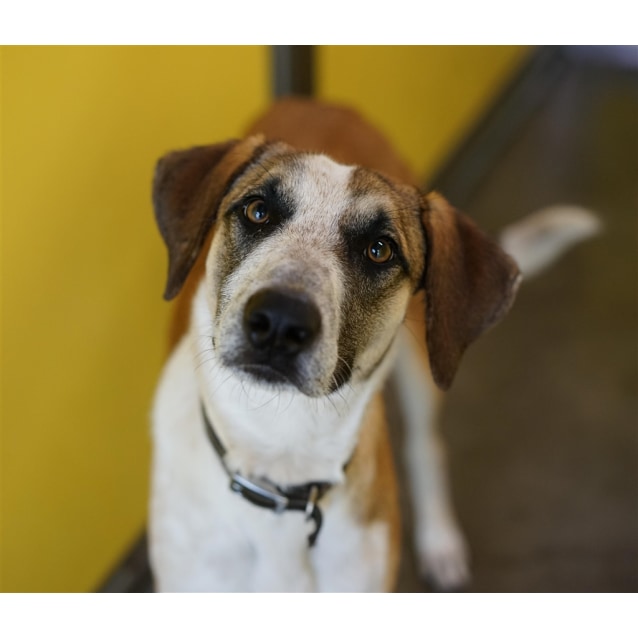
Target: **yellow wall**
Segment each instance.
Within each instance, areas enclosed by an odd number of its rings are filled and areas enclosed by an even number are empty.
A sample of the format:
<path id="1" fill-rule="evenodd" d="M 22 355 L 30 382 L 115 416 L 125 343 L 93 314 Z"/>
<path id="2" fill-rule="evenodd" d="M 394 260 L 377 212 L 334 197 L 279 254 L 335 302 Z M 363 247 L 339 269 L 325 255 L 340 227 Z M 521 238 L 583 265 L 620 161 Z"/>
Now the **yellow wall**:
<path id="1" fill-rule="evenodd" d="M 164 353 L 168 307 L 161 299 L 167 260 L 151 215 L 150 182 L 154 161 L 166 150 L 236 136 L 269 100 L 270 56 L 266 47 L 244 48 L 17 48 L 5 47 L 0 53 L 0 188 L 2 257 L 1 342 L 0 591 L 81 591 L 94 589 L 116 563 L 145 524 L 149 466 L 148 407 Z M 466 131 L 522 56 L 521 48 L 324 47 L 319 53 L 319 95 L 355 105 L 389 134 L 420 175 L 427 175 Z"/>
<path id="2" fill-rule="evenodd" d="M 357 107 L 372 122 L 385 132 L 416 173 L 426 179 L 437 169 L 452 149 L 460 142 L 530 51 L 525 46 L 326 46 L 319 51 L 318 62 L 317 94 L 324 98 L 347 103 Z"/>
<path id="3" fill-rule="evenodd" d="M 2 51 L 2 250 L 3 340 L 1 588 L 6 591 L 81 591 L 94 589 L 141 530 L 145 521 L 149 451 L 147 413 L 163 354 L 168 304 L 162 301 L 166 256 L 151 215 L 150 184 L 154 161 L 166 150 L 238 135 L 269 100 L 269 56 L 266 47 L 250 48 L 7 48 Z"/>

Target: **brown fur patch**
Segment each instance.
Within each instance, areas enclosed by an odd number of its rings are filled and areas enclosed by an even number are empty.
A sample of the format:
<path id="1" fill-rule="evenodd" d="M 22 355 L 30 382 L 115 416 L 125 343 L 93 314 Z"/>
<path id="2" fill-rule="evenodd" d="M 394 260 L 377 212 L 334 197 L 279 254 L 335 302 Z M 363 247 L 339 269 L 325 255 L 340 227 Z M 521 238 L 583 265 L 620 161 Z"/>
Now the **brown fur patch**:
<path id="1" fill-rule="evenodd" d="M 250 127 L 248 134 L 263 133 L 267 139 L 283 141 L 302 151 L 325 153 L 338 162 L 350 165 L 356 165 L 379 171 L 400 182 L 416 185 L 417 181 L 411 170 L 399 156 L 385 137 L 357 113 L 349 108 L 314 102 L 310 100 L 295 97 L 281 100 L 275 103 L 270 110 Z"/>
<path id="2" fill-rule="evenodd" d="M 388 562 L 388 573 L 387 588 L 390 592 L 396 585 L 400 555 L 400 516 L 397 484 L 389 437 L 387 431 L 385 405 L 380 392 L 371 401 L 367 408 L 356 449 L 347 469 L 348 487 L 355 509 L 354 514 L 363 524 L 381 521 L 387 524 L 390 536 Z"/>
<path id="3" fill-rule="evenodd" d="M 174 302 L 173 311 L 169 328 L 169 336 L 168 343 L 170 352 L 176 346 L 187 331 L 190 322 L 194 295 L 205 275 L 205 265 L 207 256 L 214 236 L 215 226 L 213 226 L 195 263 L 187 277 L 185 282 L 177 296 Z"/>

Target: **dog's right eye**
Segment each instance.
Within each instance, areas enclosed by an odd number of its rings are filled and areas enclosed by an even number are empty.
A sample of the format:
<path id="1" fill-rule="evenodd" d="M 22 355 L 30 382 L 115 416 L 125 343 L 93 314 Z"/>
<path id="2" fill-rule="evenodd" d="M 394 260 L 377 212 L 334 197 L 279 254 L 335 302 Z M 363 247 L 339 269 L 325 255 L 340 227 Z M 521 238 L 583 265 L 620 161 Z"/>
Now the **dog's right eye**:
<path id="1" fill-rule="evenodd" d="M 243 213 L 246 219 L 253 224 L 262 225 L 268 222 L 270 218 L 270 214 L 264 201 L 260 199 L 256 199 L 244 205 L 243 209 Z"/>
<path id="2" fill-rule="evenodd" d="M 384 264 L 393 259 L 394 253 L 391 242 L 384 238 L 379 238 L 369 244 L 366 250 L 366 257 L 372 262 L 379 265 Z"/>

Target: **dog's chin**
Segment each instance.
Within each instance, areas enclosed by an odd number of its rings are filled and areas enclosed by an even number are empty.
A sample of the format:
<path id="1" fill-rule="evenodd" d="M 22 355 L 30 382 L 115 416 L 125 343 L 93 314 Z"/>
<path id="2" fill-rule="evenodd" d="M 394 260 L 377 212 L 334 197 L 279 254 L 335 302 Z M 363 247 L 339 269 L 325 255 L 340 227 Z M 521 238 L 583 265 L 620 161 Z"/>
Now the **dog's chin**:
<path id="1" fill-rule="evenodd" d="M 236 366 L 238 370 L 250 376 L 253 380 L 266 385 L 285 386 L 292 386 L 299 389 L 299 383 L 292 374 L 287 374 L 266 364 L 256 363 L 244 363 Z"/>
<path id="2" fill-rule="evenodd" d="M 264 388 L 268 388 L 279 391 L 287 390 L 297 391 L 307 396 L 312 397 L 322 396 L 324 392 L 317 388 L 311 387 L 301 379 L 296 376 L 293 371 L 283 371 L 267 364 L 259 363 L 240 363 L 232 366 L 239 373 L 247 377 L 251 382 Z"/>

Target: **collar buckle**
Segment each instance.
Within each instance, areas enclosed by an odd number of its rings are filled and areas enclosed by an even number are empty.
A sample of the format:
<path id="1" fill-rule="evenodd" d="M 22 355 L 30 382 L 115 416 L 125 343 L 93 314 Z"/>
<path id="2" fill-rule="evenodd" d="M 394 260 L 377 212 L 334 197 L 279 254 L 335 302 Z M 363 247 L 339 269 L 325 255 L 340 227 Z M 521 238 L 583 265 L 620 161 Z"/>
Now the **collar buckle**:
<path id="1" fill-rule="evenodd" d="M 275 510 L 279 514 L 288 508 L 290 501 L 285 495 L 281 494 L 274 485 L 265 479 L 246 478 L 238 472 L 232 475 L 230 484 L 231 490 L 240 494 L 247 500 L 257 506 Z"/>
<path id="2" fill-rule="evenodd" d="M 317 502 L 319 498 L 319 489 L 317 485 L 313 484 L 310 488 L 307 501 L 305 508 L 306 520 L 310 520 L 313 516 L 314 510 L 317 506 Z"/>

